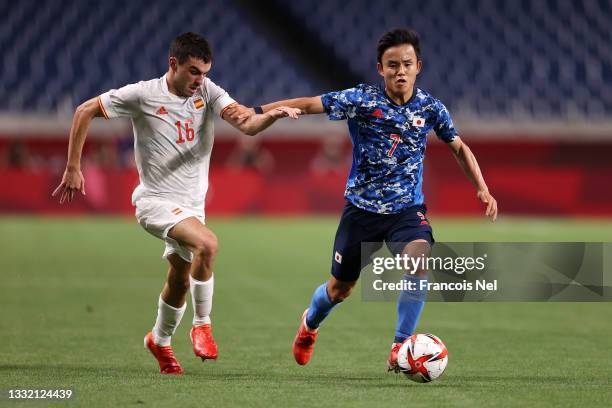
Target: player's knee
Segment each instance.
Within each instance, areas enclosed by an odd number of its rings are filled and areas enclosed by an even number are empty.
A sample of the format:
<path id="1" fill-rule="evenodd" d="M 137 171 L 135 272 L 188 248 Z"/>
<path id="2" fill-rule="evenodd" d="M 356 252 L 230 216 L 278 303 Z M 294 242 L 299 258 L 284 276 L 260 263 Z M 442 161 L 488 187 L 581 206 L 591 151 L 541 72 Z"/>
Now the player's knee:
<path id="1" fill-rule="evenodd" d="M 350 296 L 350 295 L 352 291 L 352 286 L 344 285 L 340 286 L 332 287 L 330 291 L 329 292 L 329 296 L 332 303 L 339 303 L 343 301 Z"/>
<path id="2" fill-rule="evenodd" d="M 197 242 L 193 251 L 195 255 L 202 257 L 206 259 L 214 259 L 217 253 L 218 249 L 218 239 L 214 234 L 210 233 L 203 237 Z"/>

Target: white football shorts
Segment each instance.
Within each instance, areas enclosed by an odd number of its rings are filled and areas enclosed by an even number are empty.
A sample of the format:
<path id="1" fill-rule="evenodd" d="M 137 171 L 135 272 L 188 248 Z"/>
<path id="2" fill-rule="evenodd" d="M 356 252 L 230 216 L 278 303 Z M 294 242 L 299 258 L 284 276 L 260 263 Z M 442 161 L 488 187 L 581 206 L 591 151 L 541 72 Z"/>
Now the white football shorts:
<path id="1" fill-rule="evenodd" d="M 192 253 L 186 248 L 182 246 L 174 239 L 168 237 L 168 233 L 171 228 L 184 219 L 191 217 L 196 217 L 203 225 L 205 222 L 205 217 L 203 209 L 189 208 L 166 200 L 154 198 L 143 198 L 138 199 L 135 204 L 136 209 L 135 214 L 138 223 L 148 232 L 156 237 L 165 241 L 165 250 L 163 254 L 163 258 L 167 258 L 170 254 L 176 253 L 183 259 L 188 262 L 192 261 Z"/>

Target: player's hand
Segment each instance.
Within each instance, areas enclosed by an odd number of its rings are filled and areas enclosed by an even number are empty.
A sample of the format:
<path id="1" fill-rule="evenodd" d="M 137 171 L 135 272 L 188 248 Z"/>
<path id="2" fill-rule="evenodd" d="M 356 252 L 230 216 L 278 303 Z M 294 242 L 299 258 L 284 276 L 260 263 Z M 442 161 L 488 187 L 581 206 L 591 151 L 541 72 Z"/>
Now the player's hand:
<path id="1" fill-rule="evenodd" d="M 485 215 L 490 218 L 493 222 L 496 220 L 498 212 L 497 202 L 493 196 L 486 190 L 480 190 L 477 194 L 478 199 L 483 203 L 487 204 L 487 209 L 486 207 Z"/>
<path id="2" fill-rule="evenodd" d="M 61 204 L 65 202 L 71 202 L 73 198 L 76 191 L 80 191 L 84 195 L 86 195 L 85 188 L 85 183 L 84 178 L 80 169 L 69 169 L 67 168 L 64 173 L 60 185 L 52 192 L 52 197 L 54 197 L 61 192 L 59 203 Z"/>
<path id="3" fill-rule="evenodd" d="M 240 125 L 247 121 L 251 116 L 255 115 L 254 109 L 246 107 L 242 105 L 238 104 L 234 104 L 228 108 L 224 116 L 227 115 L 228 118 L 232 120 L 239 125 Z"/>
<path id="4" fill-rule="evenodd" d="M 298 119 L 299 115 L 301 114 L 301 110 L 297 108 L 293 108 L 284 106 L 280 106 L 268 112 L 272 117 L 277 118 L 289 117 L 293 119 Z"/>

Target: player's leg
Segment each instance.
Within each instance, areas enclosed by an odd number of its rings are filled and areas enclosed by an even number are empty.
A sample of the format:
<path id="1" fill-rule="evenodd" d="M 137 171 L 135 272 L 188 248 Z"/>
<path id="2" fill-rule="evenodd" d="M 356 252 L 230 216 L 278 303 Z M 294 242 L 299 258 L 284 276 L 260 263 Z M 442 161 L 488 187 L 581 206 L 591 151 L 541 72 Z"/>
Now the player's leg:
<path id="1" fill-rule="evenodd" d="M 190 335 L 194 348 L 194 353 L 203 359 L 216 359 L 218 354 L 217 346 L 212 335 L 210 315 L 212 308 L 212 303 L 214 288 L 214 281 L 213 268 L 218 246 L 216 235 L 196 217 L 190 217 L 180 222 L 169 230 L 168 237 L 174 240 L 182 247 L 187 249 L 191 254 L 191 268 L 186 278 L 191 291 L 194 314 L 193 323 Z"/>
<path id="2" fill-rule="evenodd" d="M 213 245 L 208 245 L 209 241 L 214 241 L 214 248 L 211 253 L 216 252 L 216 238 L 205 241 L 206 245 L 188 237 L 176 236 L 181 239 L 185 238 L 185 242 L 180 243 L 173 238 L 173 231 L 181 230 L 183 225 L 202 225 L 198 218 L 203 216 L 202 212 L 181 208 L 175 203 L 166 200 L 144 197 L 135 201 L 136 210 L 135 215 L 140 225 L 149 233 L 165 241 L 166 249 L 164 256 L 171 263 L 167 279 L 158 302 L 158 312 L 155 328 L 145 336 L 145 345 L 155 356 L 158 360 L 163 373 L 183 373 L 176 361 L 170 345 L 170 339 L 184 314 L 185 306 L 185 296 L 190 284 L 190 275 L 193 269 L 192 258 L 200 263 L 202 258 L 213 260 L 214 256 L 203 257 L 202 253 L 209 252 Z M 212 260 L 208 269 L 200 267 L 196 271 L 201 271 L 202 279 L 209 279 L 212 275 Z M 163 365 L 170 367 L 164 371 Z M 202 250 L 205 245 L 207 250 Z"/>
<path id="3" fill-rule="evenodd" d="M 167 279 L 158 302 L 158 311 L 156 321 L 152 330 L 145 338 L 145 345 L 157 359 L 160 366 L 160 372 L 164 374 L 181 374 L 183 371 L 175 356 L 171 346 L 171 338 L 179 324 L 186 308 L 185 296 L 189 286 L 188 276 L 191 265 L 176 254 L 170 254 L 167 258 L 170 264 Z"/>
<path id="4" fill-rule="evenodd" d="M 413 269 L 405 270 L 403 280 L 407 282 L 412 289 L 403 290 L 400 294 L 397 301 L 397 321 L 395 335 L 391 348 L 391 352 L 387 362 L 389 370 L 397 370 L 397 352 L 404 340 L 414 333 L 420 316 L 424 306 L 427 290 L 421 283 L 427 283 L 425 259 L 430 255 L 434 240 L 432 230 L 424 214 L 426 210 L 424 206 L 414 208 L 398 215 L 398 220 L 387 236 L 387 243 L 393 253 L 407 256 L 421 262 L 410 263 L 409 265 L 418 265 Z"/>
<path id="5" fill-rule="evenodd" d="M 310 361 L 319 326 L 337 304 L 345 300 L 350 294 L 358 279 L 362 266 L 362 259 L 369 258 L 369 254 L 363 258 L 361 252 L 362 242 L 376 241 L 376 230 L 368 227 L 373 215 L 348 204 L 343 213 L 335 238 L 332 262 L 332 275 L 329 280 L 315 289 L 309 306 L 304 313 L 293 344 L 293 353 L 297 363 L 303 365 Z M 371 249 L 372 252 L 381 246 L 374 244 Z"/>
<path id="6" fill-rule="evenodd" d="M 303 365 L 308 363 L 312 355 L 316 338 L 318 334 L 319 326 L 336 305 L 340 303 L 349 296 L 357 280 L 349 281 L 341 281 L 333 276 L 327 281 L 316 288 L 312 296 L 309 307 L 303 313 L 299 327 L 294 340 L 292 349 L 295 360 L 298 364 Z"/>
<path id="7" fill-rule="evenodd" d="M 413 283 L 410 285 L 416 289 L 412 290 L 405 290 L 400 293 L 397 304 L 397 313 L 398 317 L 395 336 L 394 343 L 401 343 L 415 332 L 416 326 L 424 306 L 427 290 L 423 287 L 422 282 L 427 282 L 426 270 L 422 262 L 419 266 L 413 270 L 406 270 L 403 280 Z M 416 239 L 405 246 L 402 254 L 414 259 L 425 259 L 431 254 L 431 245 L 426 239 Z"/>
<path id="8" fill-rule="evenodd" d="M 193 322 L 194 326 L 200 326 L 211 323 L 210 316 L 212 308 L 212 301 L 214 289 L 214 283 L 213 268 L 218 246 L 218 242 L 214 233 L 209 229 L 203 225 L 201 221 L 194 217 L 190 217 L 182 221 L 169 230 L 168 237 L 175 240 L 192 254 L 191 265 L 191 269 L 185 279 L 187 279 L 187 287 L 191 289 L 193 307 L 194 309 L 194 318 Z"/>
<path id="9" fill-rule="evenodd" d="M 381 247 L 381 243 L 376 240 L 382 240 L 382 236 L 378 236 L 376 229 L 372 227 L 372 220 L 380 217 L 379 215 L 368 213 L 353 206 L 349 206 L 343 214 L 335 236 L 330 279 L 318 287 L 313 294 L 305 321 L 307 327 L 312 330 L 317 329 L 321 323 L 334 307 L 349 297 L 359 277 L 361 269 L 370 262 L 370 255 Z"/>
<path id="10" fill-rule="evenodd" d="M 388 370 L 397 372 L 399 368 L 397 364 L 397 354 L 403 342 L 414 333 L 420 316 L 424 306 L 427 290 L 421 286 L 421 282 L 427 283 L 426 269 L 420 264 L 417 268 L 405 271 L 403 279 L 406 282 L 414 289 L 408 290 L 403 290 L 398 297 L 397 302 L 397 321 L 395 334 L 387 364 Z M 401 254 L 412 258 L 426 259 L 431 253 L 431 244 L 425 239 L 416 239 L 405 246 Z"/>
<path id="11" fill-rule="evenodd" d="M 329 280 L 318 287 L 313 294 L 305 319 L 305 323 L 308 329 L 312 330 L 316 330 L 322 322 L 336 305 L 340 303 L 350 296 L 353 288 L 358 280 L 344 281 L 340 280 L 332 275 Z"/>
<path id="12" fill-rule="evenodd" d="M 183 259 L 176 253 L 171 253 L 166 257 L 170 265 L 168 270 L 167 279 L 162 290 L 161 295 L 162 300 L 169 305 L 178 308 L 184 308 L 186 303 L 186 295 L 190 287 L 189 274 L 192 266 L 191 263 Z"/>
<path id="13" fill-rule="evenodd" d="M 162 346 L 168 346 L 171 342 L 171 337 L 174 333 L 183 315 L 186 308 L 185 296 L 189 288 L 189 272 L 191 268 L 191 264 L 183 259 L 175 253 L 167 256 L 170 265 L 166 280 L 159 299 L 158 313 L 155 325 L 153 329 L 153 334 L 155 343 Z"/>

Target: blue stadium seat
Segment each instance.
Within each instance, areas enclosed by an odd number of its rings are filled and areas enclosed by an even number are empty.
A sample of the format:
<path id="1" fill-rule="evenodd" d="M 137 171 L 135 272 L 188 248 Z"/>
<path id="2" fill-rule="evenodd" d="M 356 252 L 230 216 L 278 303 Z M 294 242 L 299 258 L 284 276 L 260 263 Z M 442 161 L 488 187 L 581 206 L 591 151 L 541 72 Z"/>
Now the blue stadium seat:
<path id="1" fill-rule="evenodd" d="M 354 0 L 349 8 L 342 0 L 327 0 L 323 2 L 283 2 L 285 8 L 324 44 L 328 46 L 366 82 L 381 82 L 376 70 L 375 48 L 379 35 L 392 27 L 411 26 L 422 36 L 424 69 L 417 83 L 444 101 L 452 110 L 484 118 L 494 116 L 563 118 L 566 113 L 585 119 L 612 115 L 612 3 L 602 0 L 544 1 L 462 0 L 398 1 L 390 0 Z M 0 47 L 4 53 L 0 68 L 0 111 L 50 111 L 75 105 L 110 88 L 162 75 L 166 70 L 168 44 L 177 33 L 190 30 L 202 32 L 212 44 L 215 59 L 210 77 L 238 100 L 249 105 L 289 97 L 318 94 L 324 91 L 303 67 L 296 64 L 267 37 L 253 19 L 235 3 L 218 0 L 205 1 L 183 0 L 178 8 L 175 1 L 114 0 L 82 2 L 78 0 L 65 0 L 60 8 L 51 0 L 23 0 L 19 2 L 0 2 Z"/>
<path id="2" fill-rule="evenodd" d="M 290 95 L 320 93 L 300 67 L 292 65 L 235 6 L 219 0 L 202 2 L 193 0 L 182 1 L 179 8 L 175 1 L 124 1 L 116 0 L 83 2 L 76 0 L 65 0 L 59 8 L 58 3 L 50 0 L 38 1 L 24 0 L 16 3 L 4 2 L 0 4 L 3 22 L 0 26 L 0 41 L 3 51 L 3 62 L 0 68 L 0 111 L 30 111 L 51 112 L 63 106 L 68 101 L 75 105 L 106 90 L 141 80 L 161 76 L 167 70 L 168 44 L 179 32 L 194 31 L 203 33 L 213 45 L 214 61 L 211 78 L 230 92 L 234 98 L 246 104 L 260 103 Z"/>
<path id="3" fill-rule="evenodd" d="M 353 62 L 352 67 L 370 81 L 377 81 L 371 59 L 375 52 L 375 41 L 381 33 L 395 26 L 411 26 L 421 34 L 423 45 L 424 70 L 418 83 L 438 96 L 450 107 L 484 116 L 513 114 L 522 112 L 534 117 L 562 115 L 572 98 L 577 97 L 579 106 L 585 118 L 612 114 L 612 105 L 609 100 L 612 93 L 612 29 L 612 11 L 610 2 L 594 0 L 563 0 L 510 2 L 501 0 L 432 0 L 428 2 L 381 0 L 375 2 L 356 0 L 348 8 L 342 0 L 327 0 L 314 7 L 308 2 L 286 2 L 294 16 L 301 18 L 311 31 L 320 33 L 321 38 L 346 60 Z M 551 88 L 553 91 L 544 93 L 537 100 L 523 99 L 526 93 L 516 92 L 516 86 Z M 444 72 L 456 70 L 468 71 L 468 77 Z M 554 91 L 557 87 L 563 89 L 561 93 Z M 476 87 L 475 93 L 466 89 Z M 586 88 L 588 93 L 577 91 Z"/>

